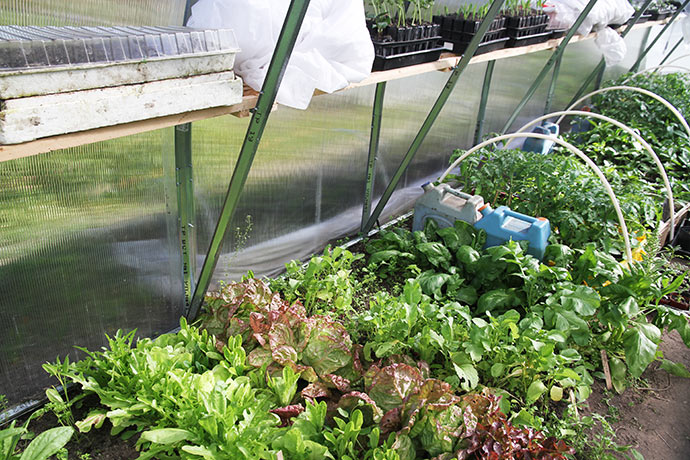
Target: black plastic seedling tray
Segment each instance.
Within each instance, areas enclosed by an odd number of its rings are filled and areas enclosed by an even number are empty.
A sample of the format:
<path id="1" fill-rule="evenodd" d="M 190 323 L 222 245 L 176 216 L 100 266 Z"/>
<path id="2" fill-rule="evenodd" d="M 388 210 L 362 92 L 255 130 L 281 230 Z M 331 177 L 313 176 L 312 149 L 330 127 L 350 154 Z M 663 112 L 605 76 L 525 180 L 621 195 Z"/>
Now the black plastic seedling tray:
<path id="1" fill-rule="evenodd" d="M 529 27 L 534 27 L 548 24 L 549 19 L 547 15 L 543 14 L 541 15 L 520 16 L 514 17 L 507 17 L 506 19 L 505 26 L 510 29 L 517 29 Z"/>
<path id="2" fill-rule="evenodd" d="M 509 39 L 508 37 L 503 37 L 490 41 L 482 42 L 478 47 L 475 53 L 475 56 L 499 50 L 505 48 Z M 469 41 L 467 42 L 452 42 L 453 44 L 452 52 L 459 55 L 464 53 L 469 45 Z"/>
<path id="3" fill-rule="evenodd" d="M 480 26 L 482 21 L 478 21 L 465 19 L 456 15 L 448 16 L 436 16 L 434 20 L 441 23 L 441 34 L 448 47 L 456 54 L 463 54 L 476 34 Z M 505 25 L 506 19 L 504 16 L 493 20 L 481 41 L 475 54 L 482 54 L 504 48 L 507 42 Z"/>
<path id="4" fill-rule="evenodd" d="M 550 39 L 558 39 L 564 37 L 567 33 L 568 29 L 555 29 L 551 30 L 551 35 Z"/>
<path id="5" fill-rule="evenodd" d="M 373 72 L 387 70 L 434 61 L 440 57 L 440 53 L 445 49 L 442 45 L 441 26 L 437 24 L 431 24 L 400 27 L 388 26 L 383 33 L 379 35 L 374 30 L 373 23 L 368 22 L 375 53 L 375 58 L 372 68 Z"/>
<path id="6" fill-rule="evenodd" d="M 667 18 L 671 16 L 676 10 L 672 8 L 663 8 L 661 9 L 648 10 L 647 12 L 650 16 L 650 20 L 654 21 L 658 20 L 662 20 Z"/>
<path id="7" fill-rule="evenodd" d="M 546 24 L 540 24 L 542 25 L 531 26 L 519 28 L 507 28 L 507 35 L 511 38 L 523 38 L 529 36 L 539 35 L 543 34 L 546 30 Z"/>
<path id="8" fill-rule="evenodd" d="M 550 39 L 552 34 L 550 31 L 535 35 L 530 35 L 518 38 L 514 37 L 509 37 L 506 47 L 519 47 L 542 43 Z"/>
<path id="9" fill-rule="evenodd" d="M 386 56 L 376 55 L 374 61 L 372 69 L 374 71 L 382 71 L 431 62 L 438 60 L 442 52 L 447 50 L 445 47 L 442 46 L 420 51 L 414 51 L 405 53 Z"/>

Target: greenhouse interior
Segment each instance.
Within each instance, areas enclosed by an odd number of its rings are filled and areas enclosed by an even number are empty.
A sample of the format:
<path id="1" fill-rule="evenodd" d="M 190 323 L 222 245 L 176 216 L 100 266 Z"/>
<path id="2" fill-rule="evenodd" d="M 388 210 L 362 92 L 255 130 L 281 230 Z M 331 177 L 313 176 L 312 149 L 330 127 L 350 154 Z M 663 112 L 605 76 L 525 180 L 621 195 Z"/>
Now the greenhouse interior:
<path id="1" fill-rule="evenodd" d="M 0 460 L 87 459 L 445 460 L 480 459 L 682 460 L 690 458 L 690 125 L 690 0 L 1 0 L 0 5 Z"/>

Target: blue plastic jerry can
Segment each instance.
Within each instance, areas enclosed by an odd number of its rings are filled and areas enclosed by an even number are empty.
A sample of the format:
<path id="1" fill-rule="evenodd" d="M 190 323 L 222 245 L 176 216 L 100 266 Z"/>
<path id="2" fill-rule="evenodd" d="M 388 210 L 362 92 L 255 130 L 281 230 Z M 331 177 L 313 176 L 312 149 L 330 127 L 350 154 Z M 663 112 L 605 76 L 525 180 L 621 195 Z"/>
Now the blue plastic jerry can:
<path id="1" fill-rule="evenodd" d="M 555 144 L 553 141 L 533 138 L 527 138 L 523 145 L 522 150 L 544 155 L 551 153 Z M 534 133 L 546 135 L 558 136 L 559 132 L 559 127 L 556 123 L 546 122 L 539 126 L 535 127 L 532 132 Z"/>
<path id="2" fill-rule="evenodd" d="M 483 216 L 473 227 L 485 230 L 487 234 L 487 240 L 484 248 L 504 244 L 510 240 L 519 241 L 528 241 L 528 253 L 539 259 L 543 258 L 550 234 L 550 224 L 548 220 L 542 217 L 535 218 L 516 212 L 505 206 L 501 206 L 494 210 L 487 204 L 479 210 Z"/>
<path id="3" fill-rule="evenodd" d="M 416 201 L 414 209 L 413 231 L 423 230 L 427 220 L 432 219 L 436 221 L 440 228 L 451 227 L 456 220 L 462 220 L 472 225 L 482 218 L 479 210 L 484 204 L 483 198 L 478 195 L 471 195 L 454 189 L 448 184 L 441 184 L 437 186 L 426 182 L 422 187 L 426 192 Z"/>

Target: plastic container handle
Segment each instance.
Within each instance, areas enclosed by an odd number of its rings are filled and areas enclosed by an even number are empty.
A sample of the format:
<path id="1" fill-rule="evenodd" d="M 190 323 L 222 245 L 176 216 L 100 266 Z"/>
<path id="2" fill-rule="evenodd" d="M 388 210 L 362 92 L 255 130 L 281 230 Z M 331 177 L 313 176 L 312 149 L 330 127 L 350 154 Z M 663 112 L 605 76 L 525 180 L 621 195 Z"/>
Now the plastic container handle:
<path id="1" fill-rule="evenodd" d="M 530 222 L 530 223 L 534 223 L 538 221 L 538 218 L 522 214 L 514 211 L 510 209 L 507 209 L 504 213 L 505 215 Z"/>
<path id="2" fill-rule="evenodd" d="M 458 197 L 468 200 L 472 198 L 472 195 L 450 188 L 446 190 L 447 192 Z"/>

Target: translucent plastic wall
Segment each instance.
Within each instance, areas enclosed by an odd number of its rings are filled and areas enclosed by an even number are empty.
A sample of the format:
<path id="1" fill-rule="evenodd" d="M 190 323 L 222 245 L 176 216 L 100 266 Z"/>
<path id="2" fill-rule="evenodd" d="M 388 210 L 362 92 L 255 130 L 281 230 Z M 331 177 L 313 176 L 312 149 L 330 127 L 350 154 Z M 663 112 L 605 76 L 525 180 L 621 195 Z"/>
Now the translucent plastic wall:
<path id="1" fill-rule="evenodd" d="M 138 329 L 141 335 L 156 335 L 170 330 L 178 322 L 181 299 L 181 273 L 174 205 L 174 183 L 165 179 L 174 177 L 172 130 L 168 129 L 7 162 L 0 163 L 0 391 L 13 404 L 31 396 L 50 382 L 40 364 L 67 354 L 76 358 L 75 344 L 97 348 L 104 343 L 104 333 L 114 334 L 117 329 Z M 87 25 L 130 24 L 181 25 L 185 0 L 102 0 L 84 1 L 30 0 L 4 1 L 0 2 L 0 24 L 39 25 Z"/>
<path id="2" fill-rule="evenodd" d="M 75 345 L 97 348 L 104 343 L 103 334 L 137 327 L 140 335 L 151 336 L 174 329 L 183 310 L 182 273 L 177 227 L 173 128 L 62 151 L 0 163 L 0 391 L 14 404 L 39 394 L 50 383 L 41 368 L 42 363 L 67 354 L 76 359 Z M 307 112 L 280 107 L 273 112 L 225 244 L 214 280 L 236 278 L 252 268 L 257 274 L 276 273 L 288 259 L 306 257 L 328 243 L 355 233 L 360 224 L 374 87 L 370 86 L 332 95 L 315 97 Z M 423 182 L 437 177 L 455 148 L 471 145 L 486 64 L 475 64 L 467 69 L 386 209 L 388 215 L 409 209 Z M 195 123 L 192 131 L 198 267 L 203 261 L 249 119 L 229 116 Z M 33 1 L 0 1 L 0 24 L 181 24 L 184 1 Z M 375 196 L 381 195 L 450 74 L 437 72 L 387 83 L 379 157 L 376 171 Z M 497 62 L 487 114 L 486 132 L 499 130 L 550 55 L 545 52 Z M 560 108 L 600 58 L 591 42 L 572 44 L 563 63 L 554 108 Z M 516 123 L 543 112 L 548 78 Z"/>

